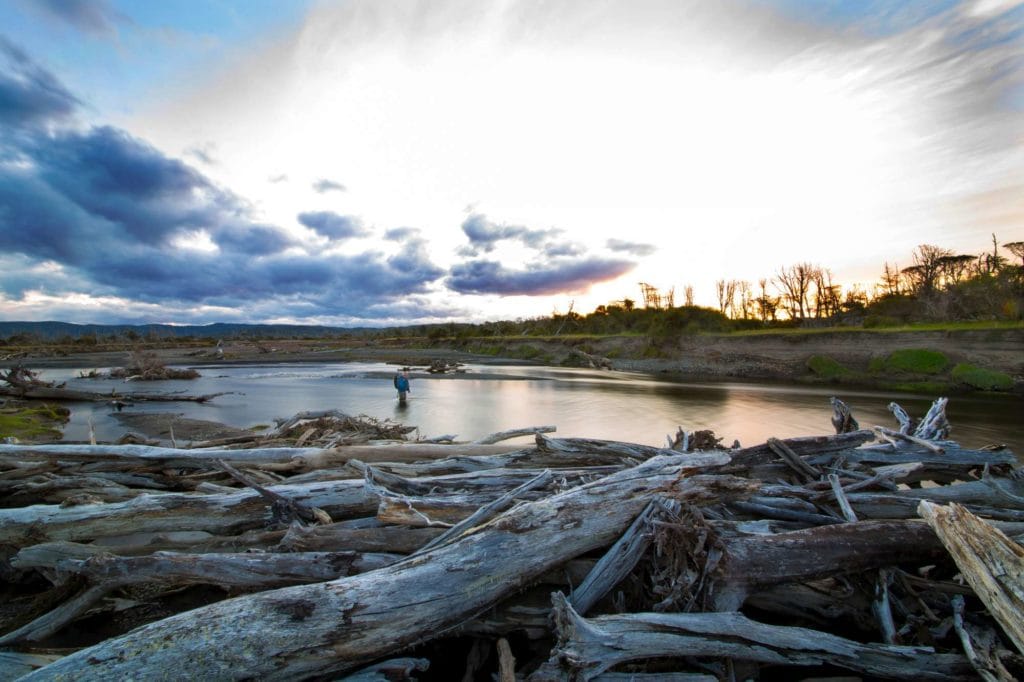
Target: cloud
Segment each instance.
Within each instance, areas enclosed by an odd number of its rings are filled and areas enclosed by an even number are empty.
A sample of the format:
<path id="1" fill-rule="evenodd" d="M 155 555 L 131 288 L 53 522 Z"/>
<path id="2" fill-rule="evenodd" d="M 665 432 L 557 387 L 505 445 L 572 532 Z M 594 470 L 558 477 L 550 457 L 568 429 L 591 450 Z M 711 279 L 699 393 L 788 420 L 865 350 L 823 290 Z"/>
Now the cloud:
<path id="1" fill-rule="evenodd" d="M 278 174 L 269 177 L 268 182 L 275 184 L 287 181 L 289 176 L 286 174 Z"/>
<path id="2" fill-rule="evenodd" d="M 80 103 L 52 74 L 34 64 L 25 53 L 0 34 L 0 127 L 35 127 L 70 118 Z"/>
<path id="3" fill-rule="evenodd" d="M 422 233 L 421 229 L 410 227 L 397 227 L 385 231 L 384 238 L 391 241 L 404 241 L 410 239 L 419 238 Z"/>
<path id="4" fill-rule="evenodd" d="M 296 217 L 301 224 L 330 239 L 339 240 L 365 236 L 371 233 L 362 226 L 358 218 L 351 216 L 345 216 L 329 211 L 321 211 L 317 212 L 303 212 Z"/>
<path id="5" fill-rule="evenodd" d="M 551 258 L 563 256 L 579 256 L 586 253 L 586 248 L 579 244 L 567 242 L 553 243 L 544 246 L 542 250 L 544 256 Z"/>
<path id="6" fill-rule="evenodd" d="M 626 253 L 640 257 L 651 255 L 657 251 L 657 247 L 653 245 L 644 243 L 637 243 L 613 238 L 606 241 L 607 248 L 613 251 Z"/>
<path id="7" fill-rule="evenodd" d="M 230 252 L 255 256 L 265 256 L 279 253 L 295 243 L 291 238 L 276 227 L 241 223 L 216 229 L 213 236 L 215 243 L 223 250 Z"/>
<path id="8" fill-rule="evenodd" d="M 484 214 L 476 213 L 467 217 L 461 226 L 463 231 L 470 241 L 473 248 L 487 252 L 491 252 L 499 242 L 507 240 L 517 241 L 533 248 L 542 248 L 545 243 L 562 232 L 556 229 L 531 229 L 526 227 L 496 223 L 490 220 Z"/>
<path id="9" fill-rule="evenodd" d="M 218 163 L 212 154 L 212 150 L 216 146 L 212 144 L 205 144 L 205 145 L 193 147 L 185 152 L 187 154 L 207 165 L 215 165 Z"/>
<path id="10" fill-rule="evenodd" d="M 217 225 L 245 210 L 239 200 L 215 186 L 201 174 L 177 159 L 168 158 L 156 149 L 116 128 L 105 126 L 82 132 L 72 131 L 37 136 L 23 148 L 35 164 L 35 175 L 52 189 L 93 217 L 108 221 L 125 235 L 144 243 L 156 244 L 165 240 L 177 230 L 202 228 Z"/>
<path id="11" fill-rule="evenodd" d="M 329 179 L 321 178 L 314 182 L 312 188 L 318 193 L 326 193 L 332 191 L 336 191 L 343 192 L 347 191 L 346 186 L 338 182 Z"/>
<path id="12" fill-rule="evenodd" d="M 468 294 L 528 295 L 533 296 L 586 291 L 593 284 L 614 279 L 630 271 L 634 267 L 633 263 L 621 260 L 597 258 L 587 258 L 574 261 L 555 261 L 545 265 L 519 270 L 510 270 L 495 261 L 481 259 L 454 266 L 446 285 L 453 291 Z"/>
<path id="13" fill-rule="evenodd" d="M 107 0 L 32 0 L 31 4 L 51 18 L 55 19 L 67 24 L 84 33 L 97 37 L 103 38 L 114 37 L 117 33 L 115 24 L 125 20 L 124 16 L 115 10 Z"/>
<path id="14" fill-rule="evenodd" d="M 424 297 L 446 272 L 430 260 L 424 241 L 412 230 L 394 253 L 368 252 L 346 255 L 311 251 L 277 227 L 254 221 L 247 203 L 218 186 L 194 168 L 116 127 L 56 130 L 38 127 L 24 128 L 19 135 L 0 134 L 4 152 L 18 163 L 0 161 L 0 244 L 0 292 L 7 310 L 39 311 L 44 304 L 58 312 L 69 308 L 55 300 L 75 300 L 102 320 L 166 310 L 180 322 L 212 315 L 260 320 L 293 314 L 324 320 L 373 320 L 375 315 L 389 316 L 416 297 Z M 56 81 L 37 69 L 25 55 L 12 48 L 4 52 L 25 73 L 37 75 L 7 100 L 44 102 L 29 115 L 18 113 L 19 120 L 33 122 L 48 120 L 54 111 L 70 117 L 76 100 Z M 366 234 L 357 218 L 326 212 L 300 213 L 300 220 L 320 233 L 338 239 Z M 38 96 L 37 89 L 59 94 L 58 105 Z M 109 310 L 111 306 L 122 306 L 120 313 Z"/>

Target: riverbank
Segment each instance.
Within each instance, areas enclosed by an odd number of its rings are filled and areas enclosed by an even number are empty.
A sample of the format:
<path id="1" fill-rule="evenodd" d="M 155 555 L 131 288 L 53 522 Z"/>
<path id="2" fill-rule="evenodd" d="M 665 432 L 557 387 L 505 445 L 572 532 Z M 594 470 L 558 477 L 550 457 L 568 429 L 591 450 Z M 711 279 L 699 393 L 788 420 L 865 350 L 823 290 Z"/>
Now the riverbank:
<path id="1" fill-rule="evenodd" d="M 860 330 L 723 335 L 695 334 L 655 340 L 646 336 L 480 337 L 439 339 L 399 338 L 359 341 L 314 340 L 228 341 L 219 346 L 182 346 L 149 348 L 167 365 L 183 365 L 367 361 L 424 367 L 435 361 L 489 365 L 603 366 L 615 370 L 671 374 L 696 380 L 747 379 L 846 384 L 900 390 L 928 390 L 952 393 L 982 389 L 1024 394 L 1024 329 L 994 329 L 990 330 L 907 331 Z M 84 352 L 40 348 L 12 354 L 0 361 L 0 367 L 18 364 L 33 368 L 124 366 L 132 349 L 126 347 Z"/>

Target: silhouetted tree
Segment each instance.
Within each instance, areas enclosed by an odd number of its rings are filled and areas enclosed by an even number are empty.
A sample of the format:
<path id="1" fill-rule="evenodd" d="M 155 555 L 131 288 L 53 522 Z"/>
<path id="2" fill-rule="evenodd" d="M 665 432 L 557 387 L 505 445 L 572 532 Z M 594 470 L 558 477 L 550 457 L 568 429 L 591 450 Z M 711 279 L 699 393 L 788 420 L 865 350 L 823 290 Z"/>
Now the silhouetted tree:
<path id="1" fill-rule="evenodd" d="M 785 301 L 785 308 L 791 318 L 798 321 L 805 319 L 808 306 L 808 296 L 815 274 L 818 268 L 810 263 L 800 263 L 786 268 L 781 268 L 774 279 Z"/>
<path id="2" fill-rule="evenodd" d="M 1019 241 L 1017 242 L 1011 242 L 1003 245 L 1003 247 L 1010 251 L 1012 254 L 1021 259 L 1021 267 L 1024 268 L 1024 242 Z"/>

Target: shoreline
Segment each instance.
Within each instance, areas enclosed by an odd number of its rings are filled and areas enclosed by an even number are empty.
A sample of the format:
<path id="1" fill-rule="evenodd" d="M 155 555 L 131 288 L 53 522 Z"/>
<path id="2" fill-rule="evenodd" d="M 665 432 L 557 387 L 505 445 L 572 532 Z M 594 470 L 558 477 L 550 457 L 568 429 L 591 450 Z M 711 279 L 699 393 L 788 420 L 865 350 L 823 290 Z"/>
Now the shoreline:
<path id="1" fill-rule="evenodd" d="M 539 338 L 535 337 L 449 339 L 437 341 L 410 340 L 409 347 L 388 339 L 379 345 L 333 345 L 330 340 L 285 339 L 266 341 L 230 340 L 220 347 L 187 345 L 150 348 L 142 347 L 168 366 L 252 365 L 290 363 L 373 362 L 424 369 L 434 362 L 552 368 L 591 367 L 701 381 L 731 380 L 825 384 L 902 391 L 930 391 L 953 394 L 983 389 L 958 381 L 952 370 L 965 364 L 1002 377 L 1004 387 L 994 392 L 1004 395 L 1024 395 L 1024 329 L 991 331 L 899 332 L 869 335 L 839 332 L 790 336 L 687 335 L 661 341 L 641 336 Z M 0 359 L 0 368 L 20 365 L 32 369 L 125 367 L 134 349 L 124 346 L 93 351 L 39 350 Z M 893 353 L 919 351 L 940 354 L 948 363 L 942 372 L 878 371 L 876 367 Z M 813 364 L 824 359 L 826 372 Z M 434 376 L 459 376 L 439 373 Z"/>

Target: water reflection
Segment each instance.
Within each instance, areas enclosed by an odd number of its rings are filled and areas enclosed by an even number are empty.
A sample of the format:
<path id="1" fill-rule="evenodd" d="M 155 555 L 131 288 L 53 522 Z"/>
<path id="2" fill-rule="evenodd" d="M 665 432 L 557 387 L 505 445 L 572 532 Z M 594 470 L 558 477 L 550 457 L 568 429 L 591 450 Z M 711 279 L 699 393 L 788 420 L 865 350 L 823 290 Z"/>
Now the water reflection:
<path id="1" fill-rule="evenodd" d="M 265 425 L 305 410 L 337 409 L 349 414 L 389 419 L 418 427 L 420 436 L 454 435 L 461 440 L 471 440 L 502 430 L 552 424 L 560 436 L 612 439 L 660 446 L 680 426 L 687 430 L 712 429 L 728 445 L 735 439 L 748 446 L 771 438 L 831 433 L 829 396 L 837 395 L 849 404 L 862 427 L 898 425 L 886 406 L 894 399 L 913 416 L 923 416 L 936 396 L 826 387 L 735 382 L 700 383 L 675 381 L 665 376 L 554 368 L 468 366 L 466 374 L 455 377 L 413 373 L 411 392 L 407 404 L 399 405 L 391 382 L 395 367 L 375 363 L 200 367 L 201 379 L 143 384 L 77 378 L 78 370 L 47 370 L 43 376 L 68 382 L 68 387 L 94 391 L 181 391 L 198 394 L 232 391 L 208 403 L 140 403 L 124 409 L 137 412 L 172 412 L 191 418 L 211 420 L 242 428 Z M 1023 400 L 1017 396 L 953 396 L 946 411 L 954 428 L 952 437 L 970 448 L 1002 442 L 1024 453 Z M 111 404 L 72 404 L 72 420 L 65 432 L 65 440 L 87 440 L 90 420 L 100 440 L 114 440 L 127 431 L 115 418 Z"/>

